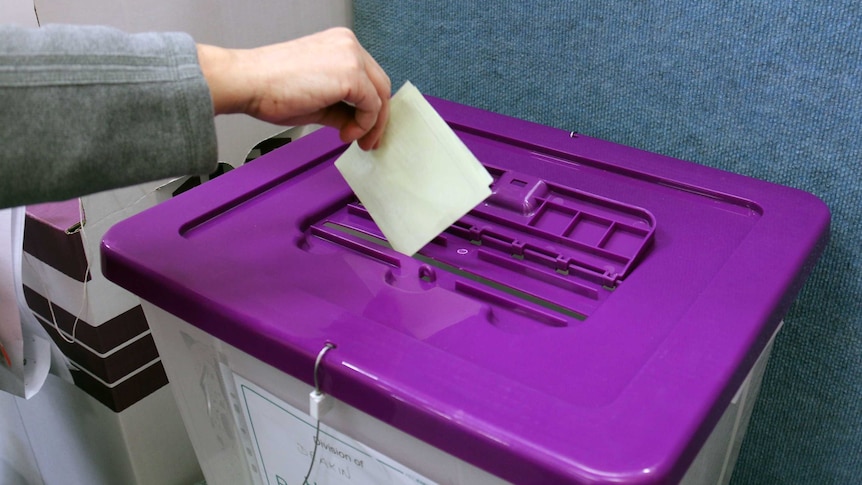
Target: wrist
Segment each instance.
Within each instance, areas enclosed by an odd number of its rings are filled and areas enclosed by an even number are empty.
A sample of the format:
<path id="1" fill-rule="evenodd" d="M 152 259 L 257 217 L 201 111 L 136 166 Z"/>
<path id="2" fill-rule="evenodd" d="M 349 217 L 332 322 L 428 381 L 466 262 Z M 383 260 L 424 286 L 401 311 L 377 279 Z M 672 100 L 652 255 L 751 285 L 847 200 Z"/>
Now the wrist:
<path id="1" fill-rule="evenodd" d="M 209 88 L 215 115 L 243 112 L 246 102 L 245 98 L 244 81 L 238 77 L 242 74 L 242 69 L 238 69 L 236 65 L 237 61 L 235 51 L 211 45 L 197 44 L 198 60 L 204 78 Z"/>

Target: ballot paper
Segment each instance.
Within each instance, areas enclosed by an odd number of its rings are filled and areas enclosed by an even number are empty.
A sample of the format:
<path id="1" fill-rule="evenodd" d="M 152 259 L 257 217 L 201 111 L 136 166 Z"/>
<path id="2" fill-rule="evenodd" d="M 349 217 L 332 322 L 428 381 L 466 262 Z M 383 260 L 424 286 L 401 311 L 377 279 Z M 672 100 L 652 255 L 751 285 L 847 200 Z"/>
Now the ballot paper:
<path id="1" fill-rule="evenodd" d="M 365 152 L 354 142 L 335 163 L 340 172 L 393 248 L 399 252 L 411 256 L 490 195 L 492 177 L 423 96 L 415 86 L 408 82 L 391 98 L 389 121 L 378 148 Z"/>

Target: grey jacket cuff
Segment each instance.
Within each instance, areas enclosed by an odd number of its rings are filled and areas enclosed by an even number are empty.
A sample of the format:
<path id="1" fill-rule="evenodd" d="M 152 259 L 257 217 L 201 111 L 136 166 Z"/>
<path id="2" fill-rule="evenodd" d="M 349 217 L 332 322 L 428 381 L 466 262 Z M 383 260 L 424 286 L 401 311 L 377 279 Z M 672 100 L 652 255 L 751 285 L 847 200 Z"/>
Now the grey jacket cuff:
<path id="1" fill-rule="evenodd" d="M 207 173 L 216 167 L 217 147 L 211 97 L 198 62 L 196 44 L 190 36 L 180 33 L 127 34 L 111 28 L 56 25 L 35 29 L 0 27 L 0 130 L 0 164 L 4 172 L 0 180 L 0 208 L 51 200 L 61 200 L 85 194 L 179 175 Z"/>

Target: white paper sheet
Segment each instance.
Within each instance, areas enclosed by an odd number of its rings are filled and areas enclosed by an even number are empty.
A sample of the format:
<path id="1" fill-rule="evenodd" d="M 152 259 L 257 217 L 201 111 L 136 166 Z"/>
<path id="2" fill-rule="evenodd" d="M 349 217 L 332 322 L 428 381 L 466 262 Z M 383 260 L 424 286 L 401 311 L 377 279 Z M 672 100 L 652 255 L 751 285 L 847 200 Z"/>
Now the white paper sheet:
<path id="1" fill-rule="evenodd" d="M 11 369 L 13 362 L 17 362 L 23 359 L 23 339 L 17 302 L 17 297 L 15 292 L 13 270 L 13 238 L 12 229 L 13 209 L 0 210 L 0 344 L 3 348 L 4 359 L 0 359 L 0 367 L 4 367 Z M 0 375 L 0 385 L 4 378 Z"/>
<path id="2" fill-rule="evenodd" d="M 28 399 L 37 393 L 44 383 L 50 368 L 52 343 L 46 333 L 36 321 L 26 304 L 21 283 L 21 267 L 23 252 L 23 238 L 25 207 L 0 210 L 0 340 L 9 359 L 0 361 L 0 390 Z"/>
<path id="3" fill-rule="evenodd" d="M 388 124 L 378 149 L 365 152 L 354 142 L 335 164 L 340 172 L 395 250 L 408 255 L 412 255 L 490 195 L 491 176 L 418 90 L 415 86 L 408 82 L 392 97 Z"/>

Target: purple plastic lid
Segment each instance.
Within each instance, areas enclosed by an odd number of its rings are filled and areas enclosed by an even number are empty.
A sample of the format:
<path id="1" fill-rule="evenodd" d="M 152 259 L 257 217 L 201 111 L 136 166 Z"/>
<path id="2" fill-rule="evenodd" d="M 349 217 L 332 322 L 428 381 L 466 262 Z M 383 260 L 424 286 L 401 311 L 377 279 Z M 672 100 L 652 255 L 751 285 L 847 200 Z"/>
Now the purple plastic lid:
<path id="1" fill-rule="evenodd" d="M 323 390 L 389 424 L 500 477 L 516 483 L 658 483 L 681 478 L 774 331 L 820 253 L 828 235 L 829 211 L 819 199 L 801 191 L 431 98 L 431 102 L 495 178 L 492 196 L 412 258 L 393 252 L 332 164 L 345 148 L 334 130 L 324 129 L 114 226 L 102 241 L 103 272 L 111 280 L 165 310 L 285 372 L 311 383 L 314 358 L 326 342 L 336 343 L 321 368 Z"/>

